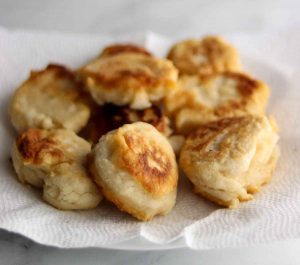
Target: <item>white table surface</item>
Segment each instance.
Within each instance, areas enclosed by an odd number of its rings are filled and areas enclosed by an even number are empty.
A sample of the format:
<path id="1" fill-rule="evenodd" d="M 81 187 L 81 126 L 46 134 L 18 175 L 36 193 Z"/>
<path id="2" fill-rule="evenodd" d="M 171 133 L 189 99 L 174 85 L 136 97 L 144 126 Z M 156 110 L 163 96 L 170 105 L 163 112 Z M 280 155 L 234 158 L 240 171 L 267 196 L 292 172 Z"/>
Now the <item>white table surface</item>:
<path id="1" fill-rule="evenodd" d="M 166 0 L 162 1 L 156 0 L 147 1 L 137 0 L 114 0 L 108 1 L 98 0 L 58 0 L 54 1 L 36 0 L 0 0 L 0 26 L 11 28 L 20 28 L 84 33 L 109 34 L 122 34 L 142 32 L 148 30 L 172 36 L 196 36 L 207 33 L 227 34 L 241 32 L 258 33 L 264 31 L 283 29 L 289 25 L 299 24 L 300 20 L 299 12 L 300 8 L 300 1 L 296 0 L 239 1 L 193 0 Z M 264 264 L 281 265 L 300 264 L 300 240 L 293 240 L 265 245 L 246 248 L 203 251 L 194 251 L 186 249 L 162 251 L 144 251 L 140 252 L 130 251 L 90 249 L 64 250 L 40 245 L 20 236 L 0 230 L 0 265 L 16 265 L 73 264 L 128 264 L 132 265 L 139 264 L 198 264 L 241 264 L 245 265 Z"/>

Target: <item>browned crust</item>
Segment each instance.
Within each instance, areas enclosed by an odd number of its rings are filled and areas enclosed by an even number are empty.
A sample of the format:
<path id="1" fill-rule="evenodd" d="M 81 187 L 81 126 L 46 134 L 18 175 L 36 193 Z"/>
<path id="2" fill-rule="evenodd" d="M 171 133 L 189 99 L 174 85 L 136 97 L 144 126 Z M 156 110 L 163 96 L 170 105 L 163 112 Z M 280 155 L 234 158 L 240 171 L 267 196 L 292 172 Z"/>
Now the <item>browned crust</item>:
<path id="1" fill-rule="evenodd" d="M 222 74 L 228 77 L 230 77 L 238 81 L 238 89 L 242 96 L 246 97 L 253 94 L 253 93 L 261 84 L 262 83 L 242 73 L 232 72 L 227 71 Z"/>
<path id="2" fill-rule="evenodd" d="M 53 72 L 59 78 L 63 78 L 68 79 L 72 81 L 76 79 L 74 72 L 73 72 L 65 66 L 57 64 L 49 64 L 44 70 L 36 71 L 31 71 L 29 80 L 34 80 L 34 79 L 39 77 L 41 74 L 46 73 L 49 71 Z"/>
<path id="3" fill-rule="evenodd" d="M 159 131 L 163 134 L 167 135 L 171 130 L 169 126 L 169 121 L 164 112 L 160 107 L 153 105 L 149 108 L 141 110 L 136 110 L 132 109 L 127 106 L 119 106 L 111 104 L 105 104 L 105 105 L 97 107 L 97 109 L 92 115 L 89 121 L 87 126 L 82 133 L 83 137 L 88 139 L 95 143 L 99 140 L 101 136 L 112 130 L 119 128 L 125 124 L 129 124 L 140 121 L 148 123 L 152 125 Z"/>
<path id="4" fill-rule="evenodd" d="M 65 99 L 75 102 L 79 102 L 84 104 L 87 106 L 88 97 L 87 93 L 84 89 L 84 85 L 77 78 L 75 73 L 66 67 L 62 65 L 56 64 L 49 64 L 45 69 L 37 71 L 31 71 L 29 78 L 23 83 L 20 90 L 18 90 L 16 94 L 21 90 L 26 89 L 34 84 L 39 82 L 39 79 L 46 75 L 50 73 L 54 74 L 54 80 L 51 82 L 55 82 L 58 80 L 64 80 L 70 82 L 71 86 L 68 86 L 73 89 L 61 89 L 59 93 L 64 93 Z M 50 93 L 52 89 L 51 86 L 48 86 L 47 89 Z M 53 88 L 57 88 L 54 85 Z"/>
<path id="5" fill-rule="evenodd" d="M 41 164 L 45 155 L 49 155 L 54 158 L 59 159 L 64 156 L 63 152 L 59 149 L 55 147 L 58 143 L 56 139 L 51 135 L 45 135 L 43 130 L 31 128 L 21 134 L 17 137 L 16 144 L 18 150 L 26 162 L 30 162 L 36 164 Z"/>
<path id="6" fill-rule="evenodd" d="M 148 56 L 152 56 L 152 54 L 144 48 L 140 46 L 133 44 L 127 43 L 129 44 L 116 44 L 108 46 L 101 52 L 100 57 L 111 56 L 122 53 L 138 53 L 143 54 Z"/>
<path id="7" fill-rule="evenodd" d="M 166 99 L 166 103 L 169 108 L 169 115 L 174 119 L 177 131 L 186 134 L 197 128 L 202 124 L 212 121 L 227 117 L 242 116 L 250 114 L 255 115 L 260 115 L 264 114 L 265 109 L 269 95 L 269 89 L 267 85 L 262 82 L 251 77 L 244 73 L 230 72 L 229 71 L 221 73 L 202 76 L 197 75 L 190 78 L 195 78 L 199 85 L 210 89 L 210 82 L 215 82 L 216 78 L 221 77 L 230 80 L 234 80 L 236 83 L 236 87 L 234 88 L 239 96 L 219 102 L 216 106 L 211 107 L 195 100 L 195 95 L 189 89 L 182 89 L 172 95 Z M 185 76 L 182 81 L 184 85 L 185 79 L 188 81 L 190 77 Z M 193 113 L 199 118 L 191 119 Z"/>
<path id="8" fill-rule="evenodd" d="M 222 161 L 229 156 L 234 156 L 239 155 L 247 150 L 248 146 L 255 131 L 259 130 L 261 119 L 262 118 L 250 115 L 237 117 L 226 118 L 213 122 L 208 123 L 201 126 L 195 131 L 189 134 L 189 135 L 181 152 L 192 152 L 196 156 L 207 161 L 213 161 L 218 160 Z M 211 148 L 211 144 L 216 144 L 215 148 Z M 244 139 L 248 139 L 248 142 Z"/>
<path id="9" fill-rule="evenodd" d="M 199 84 L 203 84 L 204 85 L 211 80 L 219 76 L 222 76 L 226 78 L 231 78 L 237 82 L 237 89 L 241 97 L 242 98 L 236 99 L 232 99 L 225 102 L 221 105 L 219 105 L 213 109 L 214 115 L 219 116 L 223 116 L 227 113 L 233 113 L 242 110 L 248 109 L 250 105 L 254 105 L 260 104 L 263 108 L 266 102 L 269 95 L 269 91 L 267 86 L 262 82 L 253 78 L 248 75 L 244 73 L 238 72 L 225 71 L 225 72 L 216 74 L 204 75 L 206 76 L 197 75 L 198 80 Z M 184 109 L 188 102 L 188 108 L 199 109 L 199 111 L 208 109 L 207 107 L 198 103 L 194 99 L 194 95 L 190 93 L 184 93 L 181 95 L 179 90 L 179 94 L 176 99 L 170 98 L 173 100 L 177 100 L 179 103 L 177 107 L 172 111 L 172 115 L 176 114 L 182 107 L 181 106 L 182 104 Z"/>
<path id="10" fill-rule="evenodd" d="M 173 81 L 167 80 L 164 78 L 160 78 L 156 76 L 147 74 L 144 71 L 136 70 L 135 71 L 127 70 L 116 71 L 113 76 L 108 76 L 98 73 L 91 72 L 87 70 L 82 70 L 84 73 L 86 75 L 97 83 L 99 83 L 106 89 L 113 89 L 121 87 L 124 87 L 128 89 L 151 88 L 162 86 L 170 87 L 175 85 Z"/>
<path id="11" fill-rule="evenodd" d="M 265 84 L 260 81 L 254 79 L 247 75 L 243 73 L 239 73 L 235 72 L 226 71 L 220 74 L 228 78 L 231 78 L 237 81 L 237 88 L 241 96 L 241 99 L 232 99 L 224 104 L 219 106 L 214 109 L 214 115 L 221 117 L 225 114 L 236 113 L 239 111 L 243 111 L 247 110 L 251 111 L 251 105 L 261 103 L 262 107 L 266 106 L 265 105 L 264 101 L 267 101 L 268 95 L 268 90 Z M 200 83 L 210 79 L 217 75 L 213 74 L 211 75 L 203 76 L 199 76 Z"/>
<path id="12" fill-rule="evenodd" d="M 162 109 L 157 106 L 155 106 L 153 105 L 152 107 L 145 109 L 139 112 L 140 121 L 146 122 L 152 125 L 159 131 L 162 133 L 166 133 L 167 128 L 165 128 L 169 126 L 165 123 L 167 123 L 167 119 L 162 110 Z"/>
<path id="13" fill-rule="evenodd" d="M 242 117 L 238 117 L 226 118 L 199 126 L 199 128 L 195 131 L 189 134 L 188 138 L 187 139 L 192 141 L 196 139 L 202 140 L 201 141 L 201 145 L 194 146 L 192 150 L 199 150 L 201 149 L 209 143 L 211 139 L 216 138 L 214 137 L 218 134 L 222 134 L 223 131 L 228 128 L 231 127 L 235 126 L 237 124 L 241 127 L 246 124 L 250 123 L 253 119 L 253 117 L 251 116 L 240 116 Z"/>
<path id="14" fill-rule="evenodd" d="M 159 147 L 157 143 L 146 143 L 145 139 L 141 136 L 133 137 L 129 133 L 125 133 L 124 136 L 126 147 L 121 149 L 119 156 L 118 163 L 119 167 L 123 168 L 133 176 L 142 186 L 145 189 L 154 196 L 159 196 L 175 189 L 177 185 L 177 179 L 175 176 L 174 169 L 175 165 L 172 163 L 171 158 L 166 155 L 163 150 Z"/>
<path id="15" fill-rule="evenodd" d="M 167 58 L 173 61 L 175 65 L 179 70 L 181 74 L 194 74 L 207 75 L 228 70 L 237 70 L 239 63 L 239 58 L 235 49 L 221 38 L 217 36 L 207 36 L 200 40 L 186 40 L 178 43 L 173 46 L 168 53 Z M 195 64 L 191 58 L 198 54 L 203 55 L 207 60 L 199 65 Z M 185 44 L 185 54 L 178 55 L 178 47 L 182 48 Z"/>
<path id="16" fill-rule="evenodd" d="M 220 76 L 224 76 L 236 80 L 238 85 L 238 90 L 241 94 L 241 95 L 246 97 L 253 94 L 253 93 L 256 89 L 262 85 L 261 82 L 253 78 L 246 74 L 241 72 L 225 71 L 224 72 L 216 74 L 215 73 L 208 75 L 203 76 L 199 75 L 198 77 L 200 83 L 204 83 L 214 77 L 220 75 Z"/>
<path id="17" fill-rule="evenodd" d="M 95 167 L 95 163 L 93 154 L 89 154 L 87 159 L 88 163 L 88 170 L 90 171 L 91 175 L 93 178 L 98 187 L 100 188 L 101 192 L 106 199 L 114 204 L 117 208 L 123 212 L 125 212 L 130 214 L 139 220 L 144 221 L 149 221 L 155 216 L 151 216 L 147 215 L 143 212 L 131 207 L 125 203 L 118 199 L 118 196 L 110 191 L 110 190 L 104 183 L 98 175 L 97 171 Z"/>
<path id="18" fill-rule="evenodd" d="M 187 139 L 190 143 L 192 141 L 198 144 L 191 145 L 193 146 L 187 145 L 191 148 L 187 148 L 196 151 L 197 151 L 205 149 L 213 140 L 216 136 L 224 134 L 222 133 L 229 130 L 227 128 L 232 127 L 238 125 L 241 127 L 245 124 L 249 123 L 252 119 L 252 117 L 250 116 L 244 116 L 242 117 L 226 118 L 216 121 L 205 124 L 199 127 L 197 130 L 190 133 Z"/>
<path id="19" fill-rule="evenodd" d="M 111 89 L 134 90 L 145 89 L 151 91 L 157 87 L 170 88 L 176 88 L 176 81 L 170 76 L 173 72 L 177 75 L 177 71 L 171 62 L 162 60 L 139 53 L 120 53 L 113 56 L 109 56 L 97 58 L 78 72 L 80 79 L 84 80 L 88 87 L 94 84 L 100 85 L 102 89 L 110 90 Z M 89 68 L 93 63 L 97 63 L 97 61 L 101 61 L 101 68 L 97 70 L 90 70 Z"/>
<path id="20" fill-rule="evenodd" d="M 114 129 L 118 128 L 125 124 L 129 124 L 140 121 L 148 123 L 152 125 L 159 131 L 163 134 L 167 134 L 170 130 L 168 123 L 168 118 L 166 117 L 162 108 L 155 105 L 153 105 L 150 107 L 142 110 L 138 110 L 132 109 L 127 106 L 113 106 L 114 110 L 107 111 L 107 113 L 113 114 L 108 118 L 111 118 L 113 130 Z"/>

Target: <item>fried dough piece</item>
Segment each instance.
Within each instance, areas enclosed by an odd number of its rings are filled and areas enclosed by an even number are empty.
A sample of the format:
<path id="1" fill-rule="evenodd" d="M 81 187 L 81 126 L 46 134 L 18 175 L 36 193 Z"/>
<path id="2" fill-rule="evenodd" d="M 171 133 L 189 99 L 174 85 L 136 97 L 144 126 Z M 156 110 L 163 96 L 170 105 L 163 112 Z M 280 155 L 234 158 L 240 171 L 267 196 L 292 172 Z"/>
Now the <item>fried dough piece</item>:
<path id="1" fill-rule="evenodd" d="M 90 177 L 85 167 L 86 159 L 87 154 L 91 151 L 91 145 L 83 139 L 77 136 L 74 132 L 67 130 L 53 130 L 29 129 L 19 135 L 12 149 L 12 156 L 13 164 L 19 180 L 23 183 L 27 183 L 38 188 L 43 188 L 43 199 L 56 208 L 64 210 L 78 210 L 94 208 L 98 205 L 102 198 L 102 195 Z"/>
<path id="2" fill-rule="evenodd" d="M 249 114 L 258 115 L 263 115 L 269 96 L 269 89 L 267 85 L 262 82 L 242 73 L 226 72 L 220 74 L 215 74 L 203 77 L 197 76 L 184 76 L 180 78 L 179 85 L 181 88 L 168 96 L 165 101 L 166 114 L 171 117 L 174 121 L 177 132 L 187 134 L 203 124 L 220 119 L 220 118 L 238 116 Z"/>
<path id="3" fill-rule="evenodd" d="M 221 205 L 232 208 L 236 208 L 240 202 L 249 200 L 253 198 L 252 194 L 260 190 L 263 184 L 270 182 L 273 170 L 275 168 L 279 153 L 277 128 L 264 116 L 250 116 L 227 118 L 201 126 L 198 130 L 189 135 L 181 151 L 179 163 L 182 169 L 186 175 L 194 185 L 194 192 L 199 194 L 208 199 Z"/>
<path id="4" fill-rule="evenodd" d="M 141 122 L 125 125 L 116 130 L 109 133 L 101 138 L 99 142 L 94 148 L 89 158 L 89 167 L 95 181 L 101 189 L 105 198 L 114 203 L 119 209 L 128 213 L 140 220 L 146 221 L 151 219 L 157 215 L 166 215 L 173 207 L 176 200 L 178 173 L 176 161 L 174 153 L 166 138 L 159 133 L 152 125 Z"/>
<path id="5" fill-rule="evenodd" d="M 36 72 L 32 72 L 29 78 L 18 88 L 13 97 L 9 109 L 10 117 L 13 125 L 18 132 L 22 132 L 29 128 L 56 129 L 68 129 L 77 132 L 85 126 L 90 116 L 90 109 L 85 103 L 82 95 L 81 86 L 75 79 L 74 73 L 62 66 L 56 65 L 49 65 L 46 69 Z"/>
<path id="6" fill-rule="evenodd" d="M 207 36 L 201 40 L 191 39 L 182 41 L 174 45 L 170 50 L 167 58 L 171 60 L 178 69 L 180 74 L 197 75 L 208 75 L 218 73 L 225 71 L 239 71 L 241 68 L 239 56 L 237 52 L 234 47 L 218 36 Z"/>
<path id="7" fill-rule="evenodd" d="M 165 59 L 160 59 L 141 53 L 128 53 L 118 53 L 112 56 L 100 56 L 80 69 L 78 73 L 79 78 L 85 83 L 87 90 L 95 101 L 100 105 L 107 103 L 112 103 L 120 106 L 129 105 L 130 108 L 137 109 L 142 109 L 150 107 L 152 103 L 161 100 L 171 91 L 177 88 L 177 78 L 178 72 L 171 62 Z"/>

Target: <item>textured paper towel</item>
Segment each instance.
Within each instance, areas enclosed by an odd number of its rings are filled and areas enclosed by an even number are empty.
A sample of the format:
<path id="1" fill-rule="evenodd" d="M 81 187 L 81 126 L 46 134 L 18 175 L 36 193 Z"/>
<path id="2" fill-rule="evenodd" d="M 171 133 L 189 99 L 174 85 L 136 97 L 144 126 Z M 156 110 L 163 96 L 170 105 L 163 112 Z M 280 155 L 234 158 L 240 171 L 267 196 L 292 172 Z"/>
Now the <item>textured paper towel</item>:
<path id="1" fill-rule="evenodd" d="M 281 128 L 281 157 L 272 183 L 255 196 L 255 200 L 241 204 L 241 208 L 234 210 L 222 209 L 191 193 L 191 186 L 183 176 L 180 180 L 177 203 L 174 209 L 168 216 L 155 218 L 152 222 L 142 223 L 119 211 L 107 202 L 103 203 L 96 209 L 88 211 L 70 212 L 59 211 L 42 202 L 40 194 L 36 191 L 18 183 L 9 161 L 9 153 L 14 134 L 7 117 L 7 103 L 14 90 L 28 75 L 30 70 L 43 68 L 50 62 L 60 63 L 75 68 L 97 55 L 102 46 L 115 40 L 109 37 L 99 36 L 85 36 L 51 33 L 0 30 L 0 106 L 1 110 L 0 139 L 1 146 L 0 159 L 0 227 L 26 236 L 40 243 L 62 247 L 76 247 L 101 246 L 120 242 L 137 236 L 141 236 L 153 242 L 164 244 L 183 236 L 188 246 L 193 248 L 202 249 L 244 246 L 296 237 L 300 237 L 300 130 L 300 92 L 298 85 L 300 80 L 295 71 L 300 65 L 299 51 L 300 40 L 294 30 L 266 35 L 247 35 L 231 36 L 230 39 L 240 51 L 245 69 L 268 83 L 273 90 L 268 112 L 274 114 Z M 144 45 L 157 55 L 164 55 L 170 44 L 170 40 L 152 33 L 140 37 L 132 36 L 117 39 L 135 41 Z"/>

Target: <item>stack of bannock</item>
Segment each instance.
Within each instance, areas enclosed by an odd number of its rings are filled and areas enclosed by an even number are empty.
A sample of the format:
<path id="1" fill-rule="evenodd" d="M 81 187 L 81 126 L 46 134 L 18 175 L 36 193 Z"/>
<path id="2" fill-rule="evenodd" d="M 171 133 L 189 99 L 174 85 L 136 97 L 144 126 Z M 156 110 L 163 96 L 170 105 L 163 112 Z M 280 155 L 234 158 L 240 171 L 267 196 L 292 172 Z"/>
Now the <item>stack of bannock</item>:
<path id="1" fill-rule="evenodd" d="M 11 154 L 14 167 L 20 182 L 42 190 L 44 200 L 54 207 L 63 210 L 79 210 L 96 208 L 103 198 L 140 220 L 147 221 L 158 215 L 164 215 L 170 212 L 176 203 L 178 176 L 178 165 L 193 184 L 195 192 L 208 199 L 226 207 L 235 208 L 239 203 L 253 198 L 253 193 L 259 191 L 262 185 L 270 181 L 279 153 L 277 127 L 274 117 L 269 119 L 264 115 L 270 91 L 266 84 L 242 72 L 239 56 L 234 48 L 219 37 L 209 36 L 201 40 L 188 40 L 175 44 L 168 53 L 167 59 L 157 58 L 144 48 L 131 44 L 117 44 L 106 47 L 94 60 L 74 71 L 63 66 L 50 64 L 46 69 L 31 73 L 30 77 L 17 90 L 12 98 L 9 113 L 13 125 L 19 134 L 14 142 Z"/>

